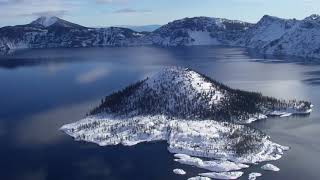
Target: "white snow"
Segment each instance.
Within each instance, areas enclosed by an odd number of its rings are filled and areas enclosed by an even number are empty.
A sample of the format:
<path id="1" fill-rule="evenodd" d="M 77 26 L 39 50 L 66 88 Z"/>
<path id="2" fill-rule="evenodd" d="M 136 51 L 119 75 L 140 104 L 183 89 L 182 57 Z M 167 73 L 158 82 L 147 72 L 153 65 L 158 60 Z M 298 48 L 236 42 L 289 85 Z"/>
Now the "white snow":
<path id="1" fill-rule="evenodd" d="M 193 41 L 188 44 L 189 45 L 221 45 L 221 41 L 220 43 L 217 39 L 211 37 L 210 32 L 206 31 L 189 31 L 188 33 L 190 37 Z"/>
<path id="2" fill-rule="evenodd" d="M 215 172 L 223 172 L 230 171 L 239 170 L 243 168 L 247 168 L 250 166 L 240 163 L 233 162 L 226 160 L 217 160 L 203 161 L 202 159 L 183 154 L 175 154 L 175 157 L 179 159 L 175 159 L 175 161 L 179 162 L 179 163 L 193 166 Z"/>
<path id="3" fill-rule="evenodd" d="M 188 180 L 211 180 L 211 178 L 199 176 L 194 177 L 188 178 Z"/>
<path id="4" fill-rule="evenodd" d="M 292 116 L 292 113 L 286 113 L 280 116 L 281 117 L 287 117 Z"/>
<path id="5" fill-rule="evenodd" d="M 243 125 L 238 125 L 226 123 L 222 123 L 210 120 L 200 121 L 194 121 L 179 119 L 168 118 L 165 116 L 142 116 L 124 119 L 118 118 L 109 115 L 101 115 L 99 116 L 90 116 L 80 121 L 60 127 L 63 131 L 77 140 L 81 140 L 96 143 L 102 146 L 122 144 L 126 146 L 131 146 L 142 142 L 159 141 L 167 141 L 169 146 L 168 149 L 171 153 L 176 153 L 177 162 L 202 168 L 211 171 L 221 172 L 238 170 L 249 167 L 243 163 L 250 164 L 279 159 L 288 148 L 272 142 L 266 137 L 257 142 L 260 144 L 258 149 L 254 152 L 239 156 L 232 148 L 238 143 L 238 138 L 232 139 L 229 138 L 234 131 L 243 129 Z M 226 177 L 235 177 L 241 174 L 240 173 L 214 174 L 211 176 Z M 205 161 L 199 158 L 193 157 L 189 155 L 209 158 L 212 159 Z M 242 136 L 239 133 L 239 138 Z"/>
<path id="6" fill-rule="evenodd" d="M 245 121 L 244 120 L 244 124 L 249 124 L 256 121 L 264 119 L 265 119 L 269 118 L 265 115 L 261 114 L 258 114 L 254 116 Z"/>
<path id="7" fill-rule="evenodd" d="M 267 164 L 261 167 L 263 170 L 270 171 L 280 171 L 280 169 L 276 166 L 271 164 Z"/>
<path id="8" fill-rule="evenodd" d="M 239 125 L 223 124 L 213 121 L 207 120 L 209 121 L 171 121 L 171 129 L 177 129 L 177 131 L 171 131 L 168 138 L 169 147 L 169 151 L 173 153 L 179 153 L 186 154 L 199 157 L 204 157 L 222 159 L 226 159 L 237 162 L 246 163 L 254 163 L 271 160 L 276 160 L 282 157 L 283 152 L 289 148 L 279 145 L 272 142 L 267 138 L 262 139 L 262 145 L 260 151 L 256 153 L 250 154 L 240 157 L 236 155 L 234 151 L 230 150 L 225 150 L 225 147 L 230 147 L 234 146 L 237 141 L 232 140 L 225 137 L 231 134 L 237 129 L 242 127 Z M 217 164 L 207 163 L 204 167 L 217 167 Z M 182 158 L 188 160 L 192 161 L 192 159 Z M 243 168 L 240 164 L 239 166 Z"/>
<path id="9" fill-rule="evenodd" d="M 239 172 L 239 171 L 237 172 L 225 172 L 217 173 L 213 172 L 207 173 L 202 173 L 198 175 L 202 176 L 207 177 L 215 179 L 229 179 L 227 180 L 233 179 L 237 179 L 243 175 L 243 172 Z"/>
<path id="10" fill-rule="evenodd" d="M 41 17 L 37 20 L 36 21 L 37 23 L 43 25 L 44 27 L 48 27 L 52 25 L 58 21 L 58 18 L 57 17 L 49 16 L 44 16 L 42 17 Z"/>
<path id="11" fill-rule="evenodd" d="M 174 169 L 173 172 L 178 175 L 185 175 L 186 173 L 184 170 L 180 169 Z"/>
<path id="12" fill-rule="evenodd" d="M 256 180 L 257 177 L 261 177 L 262 175 L 263 174 L 259 173 L 253 172 L 255 173 L 250 173 L 248 179 L 251 180 Z"/>
<path id="13" fill-rule="evenodd" d="M 274 111 L 267 113 L 267 116 L 271 116 L 288 117 L 293 115 L 297 115 L 310 114 L 312 111 L 312 109 L 308 109 L 304 110 L 298 109 L 301 107 L 299 106 L 293 106 L 295 107 L 290 107 L 284 110 L 280 111 Z M 312 108 L 312 106 L 309 107 Z"/>

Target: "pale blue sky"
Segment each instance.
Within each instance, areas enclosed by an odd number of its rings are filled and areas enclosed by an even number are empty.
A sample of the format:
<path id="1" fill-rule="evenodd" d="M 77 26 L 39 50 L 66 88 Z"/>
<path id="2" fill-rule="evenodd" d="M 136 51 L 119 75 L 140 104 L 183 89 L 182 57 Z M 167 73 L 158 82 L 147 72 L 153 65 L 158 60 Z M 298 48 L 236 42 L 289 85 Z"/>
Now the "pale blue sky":
<path id="1" fill-rule="evenodd" d="M 265 14 L 286 18 L 294 18 L 301 19 L 312 14 L 319 14 L 320 0 L 158 0 L 67 0 L 0 0 L 0 26 L 20 24 L 26 24 L 39 16 L 47 14 L 56 15 L 70 21 L 87 26 L 131 25 L 164 24 L 170 21 L 186 17 L 200 16 L 221 17 L 231 19 L 236 19 L 251 22 L 256 22 Z"/>

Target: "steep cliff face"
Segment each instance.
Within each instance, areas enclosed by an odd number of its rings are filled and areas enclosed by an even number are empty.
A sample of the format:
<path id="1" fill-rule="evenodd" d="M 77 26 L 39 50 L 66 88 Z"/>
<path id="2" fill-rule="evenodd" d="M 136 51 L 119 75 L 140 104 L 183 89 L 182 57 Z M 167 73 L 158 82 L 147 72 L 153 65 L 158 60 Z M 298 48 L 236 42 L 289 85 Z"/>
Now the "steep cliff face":
<path id="1" fill-rule="evenodd" d="M 243 35 L 238 42 L 239 45 L 248 47 L 257 48 L 262 48 L 274 41 L 282 37 L 282 36 L 293 28 L 297 25 L 298 25 L 299 21 L 295 20 L 288 20 L 275 17 L 271 16 L 265 15 L 259 22 L 246 31 Z"/>
<path id="2" fill-rule="evenodd" d="M 262 49 L 262 53 L 280 55 L 291 55 L 312 58 L 320 58 L 320 16 L 316 15 L 311 15 L 313 16 L 308 17 L 303 20 L 296 22 L 292 28 L 286 30 L 286 32 L 279 38 L 273 41 L 268 44 Z"/>
<path id="3" fill-rule="evenodd" d="M 269 16 L 265 16 L 255 25 L 249 29 L 247 31 L 240 39 L 237 44 L 244 47 L 249 47 L 254 49 L 261 53 L 265 54 L 278 55 L 290 55 L 302 57 L 316 58 L 320 58 L 320 23 L 320 19 L 318 15 L 312 15 L 302 20 L 288 19 L 283 19 L 275 17 Z"/>

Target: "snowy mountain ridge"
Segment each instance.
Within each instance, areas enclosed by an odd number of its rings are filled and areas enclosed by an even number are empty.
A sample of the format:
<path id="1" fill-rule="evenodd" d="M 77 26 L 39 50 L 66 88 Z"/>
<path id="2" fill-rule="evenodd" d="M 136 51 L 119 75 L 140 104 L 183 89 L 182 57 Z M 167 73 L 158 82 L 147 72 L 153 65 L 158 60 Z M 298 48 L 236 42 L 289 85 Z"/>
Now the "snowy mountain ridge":
<path id="1" fill-rule="evenodd" d="M 171 46 L 219 45 L 244 47 L 253 49 L 263 54 L 278 55 L 289 55 L 308 58 L 320 58 L 320 15 L 312 15 L 302 20 L 290 19 L 286 19 L 265 15 L 259 22 L 255 24 L 234 20 L 230 20 L 221 18 L 201 17 L 186 18 L 171 22 L 163 26 L 152 32 L 138 32 L 125 28 L 116 27 L 104 28 L 89 28 L 66 21 L 56 17 L 41 17 L 29 24 L 25 25 L 12 26 L 0 28 L 0 51 L 4 51 L 22 48 L 42 48 L 65 47 L 90 47 L 113 46 L 142 46 L 146 45 Z"/>

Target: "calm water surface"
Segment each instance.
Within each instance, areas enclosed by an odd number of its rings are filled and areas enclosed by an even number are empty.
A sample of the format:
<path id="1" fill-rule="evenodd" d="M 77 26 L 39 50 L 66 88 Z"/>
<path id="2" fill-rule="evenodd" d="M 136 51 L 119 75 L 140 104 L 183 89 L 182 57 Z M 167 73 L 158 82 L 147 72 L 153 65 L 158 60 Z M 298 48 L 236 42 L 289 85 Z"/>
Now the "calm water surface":
<path id="1" fill-rule="evenodd" d="M 145 180 L 179 180 L 188 178 L 178 176 L 172 173 L 173 168 L 183 168 L 188 172 L 188 177 L 204 171 L 175 163 L 172 154 L 168 153 L 165 142 L 142 144 L 132 147 L 115 146 L 111 147 L 99 147 L 94 144 L 73 141 L 70 137 L 57 130 L 64 124 L 76 121 L 85 116 L 88 111 L 99 103 L 102 97 L 131 83 L 144 78 L 165 66 L 179 66 L 190 67 L 234 88 L 261 92 L 267 95 L 285 99 L 297 99 L 310 100 L 315 106 L 314 111 L 310 116 L 304 117 L 274 118 L 252 124 L 272 136 L 273 141 L 292 147 L 280 161 L 272 162 L 282 170 L 278 172 L 262 172 L 259 165 L 249 168 L 241 179 L 248 179 L 247 174 L 254 171 L 265 174 L 260 179 L 272 179 L 276 180 L 289 179 L 319 179 L 320 155 L 320 113 L 318 109 L 320 105 L 320 64 L 313 60 L 285 59 L 274 58 L 266 59 L 249 54 L 245 49 L 237 48 L 197 47 L 165 49 L 161 48 L 142 47 L 138 48 L 110 48 L 28 50 L 0 56 L 0 180 L 68 180 L 72 179 L 83 180 L 93 179 L 114 180 L 136 179 Z"/>

